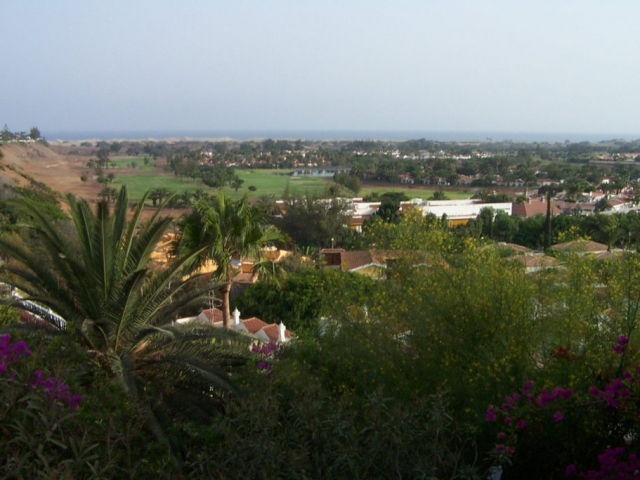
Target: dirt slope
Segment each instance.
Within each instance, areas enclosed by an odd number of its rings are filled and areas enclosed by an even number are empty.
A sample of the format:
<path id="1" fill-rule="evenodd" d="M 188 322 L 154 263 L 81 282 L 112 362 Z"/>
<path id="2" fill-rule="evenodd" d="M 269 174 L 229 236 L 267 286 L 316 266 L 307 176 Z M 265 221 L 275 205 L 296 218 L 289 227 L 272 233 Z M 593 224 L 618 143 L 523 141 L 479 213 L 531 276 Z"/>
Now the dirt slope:
<path id="1" fill-rule="evenodd" d="M 0 172 L 0 176 L 10 179 L 16 183 L 23 185 L 27 182 L 20 174 L 21 171 L 54 189 L 63 193 L 70 192 L 88 199 L 95 199 L 101 187 L 93 182 L 82 182 L 80 176 L 86 169 L 85 164 L 86 160 L 82 158 L 60 155 L 45 145 L 37 143 L 12 143 L 0 146 L 4 156 L 0 161 L 4 169 Z"/>

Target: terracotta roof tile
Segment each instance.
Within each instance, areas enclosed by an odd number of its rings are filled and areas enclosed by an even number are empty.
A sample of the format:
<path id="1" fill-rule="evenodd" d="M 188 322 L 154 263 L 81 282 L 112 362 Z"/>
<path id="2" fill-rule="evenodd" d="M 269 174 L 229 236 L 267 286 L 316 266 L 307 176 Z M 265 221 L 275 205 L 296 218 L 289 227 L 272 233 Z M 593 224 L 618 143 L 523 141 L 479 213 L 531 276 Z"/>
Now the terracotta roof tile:
<path id="1" fill-rule="evenodd" d="M 256 317 L 252 317 L 248 319 L 241 320 L 246 329 L 251 333 L 254 334 L 269 324 Z"/>
<path id="2" fill-rule="evenodd" d="M 525 255 L 533 253 L 533 250 L 531 249 L 517 244 L 505 242 L 500 242 L 494 243 L 482 247 L 482 250 L 499 249 L 503 248 L 511 251 L 511 255 Z"/>
<path id="3" fill-rule="evenodd" d="M 562 262 L 556 258 L 545 255 L 518 255 L 520 256 L 509 257 L 509 260 L 514 260 L 528 268 L 535 268 L 552 267 L 560 265 Z"/>
<path id="4" fill-rule="evenodd" d="M 618 259 L 622 257 L 623 253 L 622 251 L 606 251 L 602 252 L 597 252 L 595 255 L 596 258 L 600 260 L 613 260 Z"/>
<path id="5" fill-rule="evenodd" d="M 370 264 L 374 262 L 371 253 L 368 251 L 346 251 L 341 253 L 341 264 L 343 270 L 350 270 L 364 266 Z"/>
<path id="6" fill-rule="evenodd" d="M 266 334 L 269 339 L 273 341 L 278 341 L 279 339 L 278 326 L 277 324 L 269 324 L 263 328 L 262 331 Z M 289 330 L 285 330 L 285 338 L 290 338 L 291 334 Z"/>
<path id="7" fill-rule="evenodd" d="M 223 320 L 223 311 L 217 308 L 213 308 L 211 309 L 203 310 L 202 312 L 205 316 L 209 322 L 214 323 L 222 322 Z"/>
<path id="8" fill-rule="evenodd" d="M 551 249 L 562 252 L 574 252 L 578 253 L 595 252 L 600 252 L 608 250 L 608 246 L 604 244 L 586 240 L 573 240 L 573 241 L 557 244 L 552 246 Z"/>
<path id="9" fill-rule="evenodd" d="M 512 214 L 515 216 L 530 217 L 539 214 L 546 215 L 547 209 L 547 203 L 536 199 L 532 199 L 529 201 L 525 201 L 518 203 L 514 203 L 512 207 Z M 551 209 L 552 216 L 562 212 L 556 201 L 551 201 Z"/>

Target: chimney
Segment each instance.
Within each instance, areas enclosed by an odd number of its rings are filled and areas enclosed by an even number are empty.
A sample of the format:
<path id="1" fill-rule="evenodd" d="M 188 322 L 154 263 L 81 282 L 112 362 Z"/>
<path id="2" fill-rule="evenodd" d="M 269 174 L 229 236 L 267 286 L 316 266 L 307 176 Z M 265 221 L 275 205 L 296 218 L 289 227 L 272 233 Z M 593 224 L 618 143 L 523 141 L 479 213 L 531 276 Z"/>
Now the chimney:
<path id="1" fill-rule="evenodd" d="M 236 327 L 239 325 L 240 321 L 240 313 L 238 309 L 236 307 L 232 313 L 233 317 L 233 322 L 232 326 L 235 327 Z"/>
<path id="2" fill-rule="evenodd" d="M 528 204 L 531 204 L 532 200 L 531 197 L 528 197 Z"/>
<path id="3" fill-rule="evenodd" d="M 286 342 L 286 334 L 285 336 L 286 330 L 286 326 L 281 322 L 278 326 L 278 341 L 282 343 Z"/>

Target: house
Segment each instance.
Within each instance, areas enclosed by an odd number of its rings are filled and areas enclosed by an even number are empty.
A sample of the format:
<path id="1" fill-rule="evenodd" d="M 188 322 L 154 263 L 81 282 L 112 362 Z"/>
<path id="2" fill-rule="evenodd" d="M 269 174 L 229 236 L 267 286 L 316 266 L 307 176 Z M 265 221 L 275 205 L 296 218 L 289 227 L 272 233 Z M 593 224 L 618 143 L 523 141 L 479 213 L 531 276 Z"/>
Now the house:
<path id="1" fill-rule="evenodd" d="M 240 319 L 240 313 L 237 308 L 232 313 L 231 324 L 230 328 L 238 332 L 254 337 L 258 340 L 268 343 L 270 342 L 283 343 L 290 341 L 293 337 L 293 333 L 286 329 L 285 323 L 275 324 L 269 324 L 256 317 L 252 317 L 245 319 Z M 176 323 L 183 323 L 198 322 L 207 323 L 219 328 L 223 328 L 223 311 L 217 308 L 211 308 L 202 311 L 200 314 L 194 317 L 188 317 L 176 320 Z"/>
<path id="2" fill-rule="evenodd" d="M 458 174 L 458 177 L 457 184 L 460 185 L 470 186 L 475 178 L 462 174 Z"/>
<path id="3" fill-rule="evenodd" d="M 625 252 L 622 250 L 610 250 L 612 251 L 599 252 L 594 254 L 594 257 L 598 259 L 599 260 L 620 260 Z"/>
<path id="4" fill-rule="evenodd" d="M 557 252 L 564 253 L 575 253 L 580 255 L 595 254 L 606 252 L 609 250 L 608 246 L 604 244 L 592 241 L 581 239 L 579 239 L 551 246 L 551 249 Z"/>
<path id="5" fill-rule="evenodd" d="M 441 219 L 445 215 L 450 226 L 467 223 L 471 219 L 476 218 L 484 208 L 491 208 L 495 211 L 504 211 L 508 216 L 512 214 L 512 203 L 481 203 L 480 201 L 471 199 L 461 200 L 431 200 L 423 201 L 419 199 L 415 199 L 410 202 L 403 202 L 401 206 L 410 203 L 421 210 L 424 216 L 432 214 Z"/>
<path id="6" fill-rule="evenodd" d="M 408 173 L 404 173 L 399 175 L 398 176 L 400 183 L 407 184 L 415 184 L 415 180 L 413 179 L 412 175 Z"/>
<path id="7" fill-rule="evenodd" d="M 438 257 L 424 253 L 400 251 L 401 250 L 369 250 L 349 251 L 339 248 L 335 249 L 323 249 L 321 253 L 323 260 L 323 268 L 330 268 L 357 273 L 368 276 L 375 279 L 385 278 L 388 266 L 392 263 L 404 260 L 415 267 L 432 266 L 439 266 L 446 267 L 446 262 Z"/>
<path id="8" fill-rule="evenodd" d="M 534 255 L 517 255 L 508 258 L 508 261 L 513 261 L 523 265 L 525 269 L 525 273 L 535 273 L 546 269 L 557 268 L 562 265 L 562 262 L 556 258 L 550 256 L 539 254 Z"/>
<path id="9" fill-rule="evenodd" d="M 529 255 L 533 255 L 536 253 L 531 249 L 517 244 L 505 242 L 498 242 L 496 243 L 492 243 L 481 248 L 481 250 L 496 250 L 500 252 L 504 252 L 507 254 L 504 256 Z"/>
<path id="10" fill-rule="evenodd" d="M 514 216 L 518 216 L 526 218 L 536 215 L 546 215 L 547 211 L 547 203 L 545 199 L 536 199 L 529 197 L 527 200 L 519 203 L 514 203 L 512 209 L 512 213 Z M 556 200 L 551 200 L 551 215 L 556 215 L 562 213 L 562 211 Z"/>
<path id="11" fill-rule="evenodd" d="M 624 198 L 616 196 L 608 198 L 608 202 L 611 207 L 611 212 L 622 212 L 632 207 L 634 203 Z"/>

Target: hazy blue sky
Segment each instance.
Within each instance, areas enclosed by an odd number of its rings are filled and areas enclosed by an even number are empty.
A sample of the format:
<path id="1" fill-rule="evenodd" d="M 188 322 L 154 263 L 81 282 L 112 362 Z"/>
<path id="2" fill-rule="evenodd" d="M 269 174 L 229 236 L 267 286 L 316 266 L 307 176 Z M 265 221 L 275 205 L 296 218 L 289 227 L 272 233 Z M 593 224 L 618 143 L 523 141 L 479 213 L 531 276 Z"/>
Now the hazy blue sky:
<path id="1" fill-rule="evenodd" d="M 0 0 L 0 123 L 21 131 L 37 124 L 41 130 L 231 130 L 235 129 L 493 131 L 626 133 L 640 137 L 640 0 L 315 0 L 106 0 Z"/>

